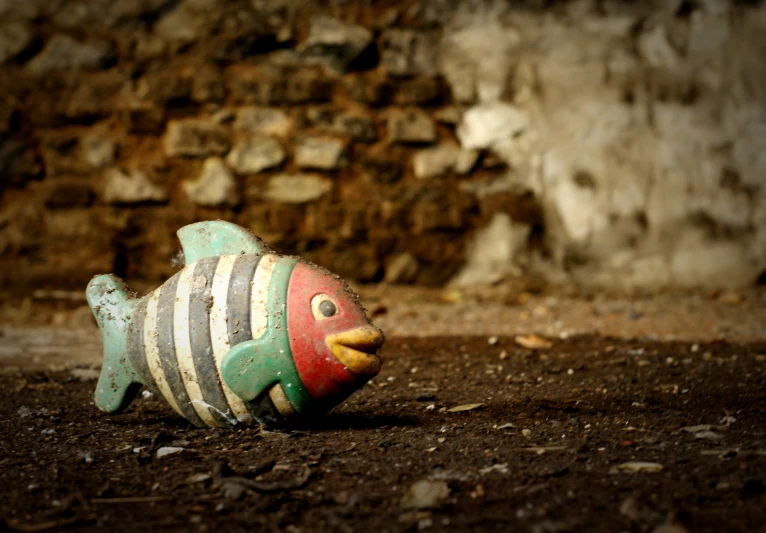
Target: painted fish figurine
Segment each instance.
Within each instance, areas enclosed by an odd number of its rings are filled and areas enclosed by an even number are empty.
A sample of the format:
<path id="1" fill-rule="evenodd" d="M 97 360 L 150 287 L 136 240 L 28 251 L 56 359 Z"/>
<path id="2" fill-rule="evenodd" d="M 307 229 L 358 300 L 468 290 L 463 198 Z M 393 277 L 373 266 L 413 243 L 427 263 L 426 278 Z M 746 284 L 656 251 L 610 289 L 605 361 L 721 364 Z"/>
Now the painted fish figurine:
<path id="1" fill-rule="evenodd" d="M 376 352 L 385 340 L 381 331 L 372 325 L 354 293 L 335 275 L 302 259 L 275 254 L 264 242 L 242 227 L 223 221 L 206 221 L 185 226 L 178 231 L 185 261 L 184 268 L 151 293 L 139 299 L 131 296 L 124 282 L 112 274 L 93 277 L 85 294 L 101 331 L 104 347 L 104 360 L 94 399 L 101 411 L 117 412 L 128 406 L 142 386 L 159 393 L 176 412 L 198 427 L 232 426 L 240 423 L 279 424 L 289 417 L 321 414 L 337 405 L 379 372 L 382 363 Z"/>

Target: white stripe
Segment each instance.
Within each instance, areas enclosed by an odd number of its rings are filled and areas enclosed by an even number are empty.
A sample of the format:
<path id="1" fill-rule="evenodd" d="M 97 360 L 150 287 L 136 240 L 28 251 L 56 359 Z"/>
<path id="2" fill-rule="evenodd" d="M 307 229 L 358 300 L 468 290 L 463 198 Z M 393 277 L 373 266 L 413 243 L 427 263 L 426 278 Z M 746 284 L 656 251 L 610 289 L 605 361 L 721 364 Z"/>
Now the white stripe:
<path id="1" fill-rule="evenodd" d="M 176 355 L 181 376 L 192 406 L 204 423 L 210 427 L 217 427 L 221 426 L 213 416 L 207 407 L 201 390 L 198 381 L 192 355 L 189 319 L 189 313 L 190 295 L 192 288 L 195 265 L 191 264 L 182 270 L 179 277 L 174 305 L 173 320 L 174 340 L 176 351 Z M 197 283 L 205 284 L 206 280 L 197 280 Z"/>
<path id="2" fill-rule="evenodd" d="M 183 417 L 182 413 L 173 394 L 161 365 L 158 341 L 159 333 L 157 329 L 157 321 L 158 303 L 161 291 L 158 289 L 151 293 L 148 298 L 143 327 L 143 341 L 147 364 L 151 374 L 158 389 L 161 394 L 175 411 Z"/>
<path id="3" fill-rule="evenodd" d="M 279 256 L 273 254 L 269 254 L 262 257 L 259 262 L 252 281 L 250 318 L 252 338 L 257 339 L 261 337 L 266 331 L 267 325 L 267 315 L 268 293 L 273 272 L 276 265 L 279 260 Z"/>
<path id="4" fill-rule="evenodd" d="M 228 290 L 234 264 L 238 256 L 232 255 L 220 256 L 213 280 L 211 293 L 213 300 L 213 304 L 210 310 L 210 326 L 213 354 L 221 385 L 228 403 L 237 420 L 241 422 L 246 423 L 252 420 L 244 401 L 234 394 L 223 378 L 221 371 L 222 360 L 231 347 L 229 341 L 227 317 L 228 305 Z"/>

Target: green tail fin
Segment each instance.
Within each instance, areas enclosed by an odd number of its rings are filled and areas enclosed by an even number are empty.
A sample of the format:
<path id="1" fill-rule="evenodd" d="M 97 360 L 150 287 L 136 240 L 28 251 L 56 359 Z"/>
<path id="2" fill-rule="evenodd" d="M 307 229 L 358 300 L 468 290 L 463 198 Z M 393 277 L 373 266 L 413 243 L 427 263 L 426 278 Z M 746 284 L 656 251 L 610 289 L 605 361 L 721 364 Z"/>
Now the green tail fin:
<path id="1" fill-rule="evenodd" d="M 131 297 L 123 281 L 112 275 L 98 275 L 91 280 L 86 290 L 86 297 L 100 329 L 104 347 L 104 355 L 102 367 L 95 394 L 95 402 L 98 408 L 107 412 L 117 412 L 125 408 L 134 398 L 141 386 L 138 374 L 129 360 L 127 348 L 127 334 L 136 305 L 136 300 Z"/>

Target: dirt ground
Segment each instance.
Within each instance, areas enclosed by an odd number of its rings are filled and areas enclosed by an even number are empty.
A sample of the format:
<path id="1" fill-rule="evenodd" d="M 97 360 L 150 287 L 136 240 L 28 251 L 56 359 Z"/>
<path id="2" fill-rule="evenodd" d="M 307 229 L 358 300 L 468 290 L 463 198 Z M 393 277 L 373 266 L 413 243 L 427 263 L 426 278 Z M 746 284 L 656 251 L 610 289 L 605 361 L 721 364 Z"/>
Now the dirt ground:
<path id="1" fill-rule="evenodd" d="M 174 414 L 161 398 L 140 396 L 122 415 L 104 415 L 92 404 L 95 372 L 90 368 L 28 370 L 6 365 L 0 376 L 0 487 L 0 531 L 94 530 L 141 531 L 383 531 L 676 532 L 766 531 L 766 342 L 673 343 L 588 336 L 553 339 L 551 348 L 528 349 L 510 337 L 392 337 L 383 348 L 384 366 L 379 376 L 328 416 L 285 431 L 257 428 L 225 430 L 196 429 Z M 159 449 L 180 448 L 176 453 L 158 458 Z"/>

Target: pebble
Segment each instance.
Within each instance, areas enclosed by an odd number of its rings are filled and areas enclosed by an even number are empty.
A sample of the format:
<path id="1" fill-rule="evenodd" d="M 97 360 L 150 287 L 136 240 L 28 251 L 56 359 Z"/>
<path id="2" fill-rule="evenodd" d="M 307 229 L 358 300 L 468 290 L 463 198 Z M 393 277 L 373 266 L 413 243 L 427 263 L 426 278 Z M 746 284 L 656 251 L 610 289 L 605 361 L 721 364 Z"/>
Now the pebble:
<path id="1" fill-rule="evenodd" d="M 411 485 L 400 501 L 400 506 L 404 509 L 431 509 L 440 507 L 444 501 L 450 494 L 450 490 L 446 482 L 442 481 L 420 480 Z"/>
<path id="2" fill-rule="evenodd" d="M 166 447 L 162 447 L 157 450 L 157 459 L 167 456 L 183 452 L 185 448 L 178 447 L 168 446 Z"/>
<path id="3" fill-rule="evenodd" d="M 622 471 L 636 473 L 638 472 L 655 473 L 662 471 L 664 467 L 662 464 L 651 462 L 635 461 L 623 463 L 618 466 L 618 469 Z"/>
<path id="4" fill-rule="evenodd" d="M 694 438 L 697 439 L 706 440 L 714 442 L 719 442 L 724 440 L 724 436 L 713 431 L 706 430 L 695 433 Z"/>

